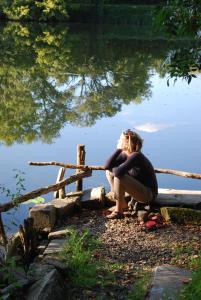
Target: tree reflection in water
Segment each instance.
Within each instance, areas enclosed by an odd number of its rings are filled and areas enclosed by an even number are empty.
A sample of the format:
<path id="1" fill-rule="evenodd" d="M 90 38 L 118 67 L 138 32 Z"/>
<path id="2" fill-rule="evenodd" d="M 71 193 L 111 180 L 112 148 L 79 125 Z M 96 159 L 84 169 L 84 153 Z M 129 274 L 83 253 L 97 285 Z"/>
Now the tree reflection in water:
<path id="1" fill-rule="evenodd" d="M 56 26 L 10 23 L 0 29 L 1 40 L 0 95 L 0 140 L 5 144 L 10 145 L 15 142 L 25 142 L 30 143 L 35 140 L 40 139 L 45 142 L 51 142 L 53 138 L 59 135 L 60 129 L 67 123 L 83 126 L 91 126 L 99 119 L 103 117 L 111 117 L 121 110 L 122 104 L 139 103 L 145 99 L 149 99 L 151 95 L 150 75 L 155 71 L 164 77 L 168 71 L 171 77 L 176 73 L 170 70 L 170 65 L 174 64 L 175 52 L 180 53 L 183 46 L 181 42 L 161 40 L 155 39 L 151 40 L 142 37 L 133 39 L 110 38 L 105 34 L 91 34 L 87 31 L 74 31 L 63 25 Z M 185 76 L 187 70 L 175 76 Z M 166 65 L 162 64 L 168 57 L 170 61 Z"/>

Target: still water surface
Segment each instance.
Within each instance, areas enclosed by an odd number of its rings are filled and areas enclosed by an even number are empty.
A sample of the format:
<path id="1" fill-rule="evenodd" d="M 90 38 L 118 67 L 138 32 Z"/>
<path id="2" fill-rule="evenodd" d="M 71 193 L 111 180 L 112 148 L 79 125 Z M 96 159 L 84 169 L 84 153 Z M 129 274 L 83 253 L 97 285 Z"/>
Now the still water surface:
<path id="1" fill-rule="evenodd" d="M 150 159 L 155 167 L 168 168 L 201 173 L 201 140 L 200 136 L 201 120 L 200 116 L 201 106 L 201 76 L 199 75 L 188 84 L 185 80 L 177 79 L 174 85 L 174 80 L 170 80 L 170 86 L 167 85 L 168 73 L 164 63 L 171 52 L 183 48 L 185 41 L 169 41 L 158 36 L 152 37 L 138 33 L 127 37 L 120 35 L 80 28 L 72 29 L 64 25 L 53 28 L 49 26 L 36 27 L 25 24 L 21 25 L 13 23 L 1 27 L 1 69 L 0 76 L 1 80 L 0 111 L 0 166 L 0 183 L 14 191 L 16 182 L 13 178 L 16 172 L 12 169 L 17 169 L 25 172 L 25 187 L 27 192 L 55 182 L 58 168 L 53 166 L 45 167 L 28 166 L 27 161 L 56 161 L 76 163 L 76 144 L 84 144 L 86 148 L 86 164 L 103 165 L 105 160 L 114 150 L 121 131 L 128 128 L 135 129 L 144 139 L 143 151 Z M 157 175 L 159 187 L 165 187 L 181 189 L 201 189 L 199 180 L 192 180 L 169 175 Z M 84 188 L 93 187 L 101 185 L 108 187 L 103 171 L 94 171 L 93 176 L 84 181 Z M 17 224 L 27 215 L 28 206 L 22 205 L 15 217 Z M 44 198 L 49 201 L 53 196 L 49 194 Z M 1 195 L 1 202 L 6 201 L 5 195 Z M 70 191 L 74 189 L 73 185 L 66 189 Z M 66 171 L 70 175 L 73 171 Z"/>

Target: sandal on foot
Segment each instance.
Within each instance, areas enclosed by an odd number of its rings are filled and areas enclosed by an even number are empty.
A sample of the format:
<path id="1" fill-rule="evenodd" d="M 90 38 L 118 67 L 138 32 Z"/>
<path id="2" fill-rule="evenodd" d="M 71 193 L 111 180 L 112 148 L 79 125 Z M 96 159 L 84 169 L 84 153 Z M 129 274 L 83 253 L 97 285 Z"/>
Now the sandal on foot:
<path id="1" fill-rule="evenodd" d="M 120 219 L 124 218 L 124 216 L 122 212 L 113 211 L 113 212 L 105 217 L 108 219 Z"/>
<path id="2" fill-rule="evenodd" d="M 116 206 L 113 206 L 108 209 L 106 210 L 109 212 L 114 212 L 116 208 Z M 127 212 L 128 211 L 128 207 L 124 207 L 126 208 L 123 208 L 123 212 Z"/>

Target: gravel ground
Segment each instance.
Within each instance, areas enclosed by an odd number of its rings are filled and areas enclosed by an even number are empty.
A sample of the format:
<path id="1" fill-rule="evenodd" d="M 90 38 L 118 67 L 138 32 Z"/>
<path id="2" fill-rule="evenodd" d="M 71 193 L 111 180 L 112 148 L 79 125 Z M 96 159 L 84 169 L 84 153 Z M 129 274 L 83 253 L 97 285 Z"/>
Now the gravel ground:
<path id="1" fill-rule="evenodd" d="M 122 270 L 118 270 L 116 275 L 117 281 L 117 285 L 107 289 L 95 288 L 92 290 L 80 290 L 74 289 L 68 299 L 128 299 L 126 291 L 130 290 L 139 274 L 139 270 L 149 270 L 158 265 L 167 263 L 190 268 L 193 264 L 189 265 L 189 258 L 196 258 L 200 250 L 201 240 L 201 226 L 196 226 L 172 224 L 168 224 L 164 227 L 154 231 L 146 232 L 143 225 L 140 225 L 137 219 L 132 217 L 127 217 L 120 220 L 107 220 L 104 215 L 104 211 L 95 211 L 83 210 L 81 214 L 72 217 L 65 221 L 65 225 L 73 225 L 76 229 L 81 231 L 87 228 L 90 232 L 101 240 L 101 245 L 97 252 L 97 256 L 112 263 L 122 263 Z"/>

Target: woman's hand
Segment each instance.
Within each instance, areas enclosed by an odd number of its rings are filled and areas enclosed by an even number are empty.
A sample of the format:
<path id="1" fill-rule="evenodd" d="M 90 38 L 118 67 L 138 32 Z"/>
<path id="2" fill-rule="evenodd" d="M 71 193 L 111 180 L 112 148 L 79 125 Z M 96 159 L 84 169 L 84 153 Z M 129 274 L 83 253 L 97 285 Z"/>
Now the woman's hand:
<path id="1" fill-rule="evenodd" d="M 123 133 L 122 133 L 117 143 L 117 149 L 119 149 L 124 150 L 125 148 L 125 137 Z"/>

